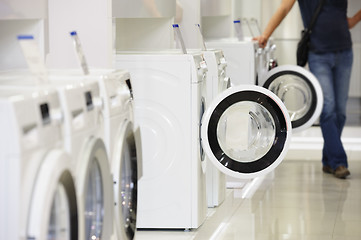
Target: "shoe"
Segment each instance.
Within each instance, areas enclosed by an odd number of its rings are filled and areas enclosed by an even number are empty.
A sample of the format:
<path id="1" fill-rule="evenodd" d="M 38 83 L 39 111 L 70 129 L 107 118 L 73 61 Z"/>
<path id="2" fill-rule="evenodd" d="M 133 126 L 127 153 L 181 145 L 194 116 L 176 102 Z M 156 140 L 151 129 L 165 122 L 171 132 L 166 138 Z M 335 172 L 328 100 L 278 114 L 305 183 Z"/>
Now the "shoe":
<path id="1" fill-rule="evenodd" d="M 350 175 L 350 174 L 349 170 L 345 167 L 343 166 L 339 166 L 339 168 L 338 166 L 334 172 L 334 175 L 335 177 L 344 179 L 345 178 L 349 175 Z"/>
<path id="2" fill-rule="evenodd" d="M 334 172 L 334 171 L 330 166 L 326 165 L 324 165 L 322 169 L 322 170 L 324 173 L 333 174 Z"/>

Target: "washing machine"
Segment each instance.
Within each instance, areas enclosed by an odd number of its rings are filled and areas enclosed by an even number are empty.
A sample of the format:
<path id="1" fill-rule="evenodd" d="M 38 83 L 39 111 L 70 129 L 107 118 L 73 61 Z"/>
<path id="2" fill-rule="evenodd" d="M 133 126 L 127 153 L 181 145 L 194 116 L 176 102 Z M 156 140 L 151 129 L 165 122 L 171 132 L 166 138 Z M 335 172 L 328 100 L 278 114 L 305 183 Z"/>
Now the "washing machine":
<path id="1" fill-rule="evenodd" d="M 33 88 L 56 89 L 59 95 L 63 116 L 64 125 L 63 130 L 63 145 L 65 150 L 72 158 L 71 164 L 73 177 L 75 182 L 78 205 L 79 224 L 78 239 L 102 238 L 109 239 L 113 233 L 113 197 L 112 178 L 106 149 L 102 138 L 104 130 L 104 118 L 102 113 L 103 103 L 100 95 L 98 82 L 87 79 L 82 80 L 67 73 L 50 75 L 48 84 L 41 85 L 37 85 L 37 78 L 26 71 L 22 73 L 18 71 L 16 72 L 2 72 L 0 78 L 1 84 L 11 86 L 15 89 Z"/>
<path id="2" fill-rule="evenodd" d="M 264 51 L 258 48 L 257 42 L 251 41 L 240 41 L 235 38 L 225 38 L 221 39 L 208 39 L 206 42 L 207 48 L 222 49 L 224 55 L 227 60 L 227 75 L 230 77 L 232 86 L 243 84 L 256 84 L 258 77 L 258 65 L 260 61 L 259 57 L 263 55 Z"/>
<path id="3" fill-rule="evenodd" d="M 300 132 L 312 126 L 318 119 L 321 113 L 323 104 L 323 93 L 320 85 L 316 77 L 309 71 L 304 68 L 294 65 L 285 65 L 279 66 L 274 56 L 276 46 L 271 38 L 264 49 L 260 48 L 257 49 L 256 68 L 257 76 L 256 84 L 268 89 L 276 94 L 284 103 L 291 117 L 292 125 L 294 132 Z"/>
<path id="4" fill-rule="evenodd" d="M 202 52 L 204 56 L 208 68 L 206 84 L 206 108 L 217 95 L 225 90 L 230 87 L 230 78 L 226 75 L 227 62 L 225 58 L 222 50 L 218 49 L 209 49 Z M 225 174 L 217 169 L 210 161 L 207 157 L 206 159 L 207 164 L 206 173 L 206 183 L 207 203 L 208 207 L 217 207 L 224 201 L 226 193 L 226 181 Z"/>
<path id="5" fill-rule="evenodd" d="M 266 58 L 266 62 L 268 71 L 269 71 L 278 66 L 278 61 L 275 55 L 275 54 L 277 47 L 275 43 L 274 42 L 273 38 L 270 38 L 267 43 L 267 44 L 265 48 Z"/>
<path id="6" fill-rule="evenodd" d="M 143 178 L 139 182 L 138 195 L 139 201 L 137 223 L 137 228 L 167 228 L 180 229 L 197 228 L 204 221 L 206 208 L 205 195 L 205 153 L 216 167 L 225 174 L 239 178 L 250 179 L 270 172 L 282 161 L 288 149 L 292 131 L 290 118 L 284 105 L 276 95 L 264 88 L 252 85 L 241 85 L 232 87 L 217 95 L 203 113 L 204 103 L 201 96 L 202 84 L 207 74 L 207 66 L 202 55 L 194 53 L 182 54 L 149 54 L 143 52 L 138 54 L 118 53 L 116 57 L 116 67 L 125 68 L 129 70 L 133 80 L 135 125 L 139 125 L 141 133 L 143 161 Z"/>
<path id="7" fill-rule="evenodd" d="M 128 239 L 133 239 L 136 229 L 137 199 L 138 166 L 139 156 L 137 152 L 139 144 L 137 146 L 133 121 L 132 91 L 129 72 L 124 70 L 119 70 L 115 71 L 111 70 L 107 71 L 101 70 L 92 70 L 89 76 L 101 76 L 99 79 L 100 93 L 104 100 L 104 123 L 105 143 L 110 162 L 111 170 L 113 176 L 114 192 L 114 233 L 113 239 L 123 240 Z"/>
<path id="8" fill-rule="evenodd" d="M 141 172 L 137 170 L 141 162 L 139 151 L 140 147 L 138 129 L 134 128 L 132 85 L 129 72 L 125 70 L 103 69 L 90 69 L 89 74 L 85 76 L 77 70 L 64 72 L 65 71 L 51 71 L 51 75 L 61 76 L 64 74 L 87 81 L 94 81 L 98 82 L 100 96 L 102 100 L 103 130 L 104 132 L 102 137 L 109 157 L 109 163 L 113 179 L 114 203 L 114 228 L 113 239 L 133 239 L 136 229 L 137 197 L 137 181 L 141 176 Z"/>
<path id="9" fill-rule="evenodd" d="M 239 85 L 227 89 L 217 96 L 211 103 L 203 115 L 201 129 L 201 142 L 205 153 L 213 164 L 221 171 L 228 176 L 241 179 L 252 179 L 266 174 L 274 170 L 283 160 L 288 150 L 292 133 L 292 127 L 290 117 L 284 104 L 276 95 L 267 89 L 254 85 Z"/>
<path id="10" fill-rule="evenodd" d="M 103 100 L 104 130 L 104 141 L 107 151 L 109 157 L 114 187 L 114 233 L 113 239 L 133 239 L 136 229 L 137 201 L 137 181 L 141 176 L 141 172 L 137 169 L 141 163 L 140 154 L 139 131 L 134 128 L 132 83 L 129 72 L 125 70 L 101 69 L 91 69 L 87 78 L 95 79 L 99 82 L 100 94 Z"/>
<path id="11" fill-rule="evenodd" d="M 24 90 L 9 88 L 0 85 L 0 127 L 1 131 L 0 144 L 0 187 L 1 191 L 0 202 L 0 217 L 1 239 L 78 239 L 78 223 L 79 211 L 74 179 L 72 175 L 71 158 L 63 149 L 62 132 L 64 127 L 59 97 L 56 91 L 42 89 Z"/>
<path id="12" fill-rule="evenodd" d="M 132 79 L 134 99 L 134 124 L 140 129 L 142 150 L 143 168 L 143 175 L 138 184 L 138 195 L 137 228 L 160 228 L 183 229 L 198 228 L 205 219 L 207 210 L 205 173 L 206 169 L 205 157 L 200 144 L 200 122 L 205 106 L 205 98 L 202 93 L 202 86 L 206 77 L 207 66 L 201 53 L 182 54 L 178 51 L 164 51 L 160 52 L 119 52 L 116 56 L 115 68 L 128 69 Z"/>
<path id="13" fill-rule="evenodd" d="M 274 92 L 279 98 L 283 100 L 290 114 L 293 128 L 297 132 L 307 129 L 315 123 L 319 117 L 322 109 L 323 101 L 323 97 L 322 90 L 318 81 L 311 72 L 298 66 L 290 65 L 279 66 L 275 60 L 273 55 L 275 50 L 275 46 L 271 40 L 265 49 L 259 48 L 257 43 L 253 41 L 243 41 L 241 42 L 236 39 L 221 39 L 207 42 L 207 46 L 220 48 L 223 50 L 228 63 L 227 69 L 233 85 L 242 84 L 255 84 L 266 88 Z M 243 67 L 251 65 L 251 67 Z"/>
<path id="14" fill-rule="evenodd" d="M 202 85 L 202 98 L 204 98 L 204 107 L 206 108 L 215 97 L 221 92 L 230 87 L 231 83 L 230 79 L 226 73 L 227 62 L 221 49 L 209 49 L 205 50 L 193 49 L 187 49 L 187 52 L 196 53 L 201 52 L 206 62 L 208 71 L 206 78 Z M 206 157 L 206 193 L 207 203 L 208 207 L 214 207 L 218 206 L 223 202 L 225 198 L 226 186 L 226 182 L 225 175 L 216 168 Z M 179 49 L 175 49 L 172 51 L 167 49 L 167 52 L 173 52 L 179 53 Z"/>
<path id="15" fill-rule="evenodd" d="M 291 65 L 282 65 L 269 70 L 260 80 L 259 85 L 264 87 L 275 93 L 284 103 L 290 115 L 294 132 L 298 132 L 307 129 L 315 123 L 319 117 L 321 113 L 323 105 L 323 93 L 320 85 L 316 77 L 309 71 L 299 66 Z"/>

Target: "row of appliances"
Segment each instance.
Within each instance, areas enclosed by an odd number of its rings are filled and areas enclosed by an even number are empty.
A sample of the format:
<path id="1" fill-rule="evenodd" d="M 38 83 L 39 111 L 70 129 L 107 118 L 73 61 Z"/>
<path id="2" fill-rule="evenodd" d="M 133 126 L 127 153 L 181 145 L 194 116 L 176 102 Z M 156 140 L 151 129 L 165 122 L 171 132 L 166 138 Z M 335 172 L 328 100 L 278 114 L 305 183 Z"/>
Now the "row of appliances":
<path id="1" fill-rule="evenodd" d="M 282 101 L 285 105 L 291 117 L 293 131 L 298 132 L 306 129 L 316 122 L 321 112 L 323 104 L 323 95 L 321 87 L 318 81 L 314 75 L 304 68 L 293 65 L 287 65 L 277 66 L 277 61 L 274 57 L 275 46 L 271 40 L 265 48 L 258 47 L 258 43 L 250 39 L 241 41 L 235 38 L 227 38 L 223 39 L 211 39 L 206 42 L 208 47 L 222 49 L 228 62 L 227 73 L 231 79 L 233 85 L 237 85 L 248 84 L 261 86 L 275 93 Z"/>
<path id="2" fill-rule="evenodd" d="M 262 50 L 254 41 L 236 41 L 227 39 L 207 42 L 211 50 L 194 50 L 182 51 L 176 50 L 128 52 L 117 52 L 115 59 L 115 68 L 125 68 L 131 72 L 134 85 L 135 126 L 139 127 L 141 134 L 143 163 L 143 177 L 138 184 L 138 209 L 137 228 L 147 229 L 152 228 L 188 229 L 200 227 L 206 216 L 206 206 L 211 207 L 217 206 L 223 201 L 225 192 L 225 175 L 246 179 L 263 175 L 273 170 L 284 158 L 290 142 L 291 130 L 300 131 L 311 126 L 317 119 L 321 111 L 323 100 L 322 92 L 317 80 L 311 73 L 297 66 L 275 66 L 273 55 L 275 46 L 271 45 Z"/>
<path id="3" fill-rule="evenodd" d="M 289 146 L 292 128 L 304 127 L 317 116 L 320 100 L 319 90 L 314 90 L 314 76 L 294 66 L 280 66 L 270 71 L 255 67 L 260 58 L 255 53 L 259 51 L 252 42 L 233 42 L 221 41 L 215 49 L 223 50 L 194 51 L 184 54 L 174 50 L 155 52 L 117 52 L 114 67 L 128 71 L 95 72 L 87 76 L 72 72 L 50 72 L 48 85 L 36 85 L 36 78 L 17 73 L 1 73 L 0 96 L 4 111 L 1 125 L 7 133 L 1 139 L 1 146 L 5 146 L 2 155 L 2 188 L 8 193 L 2 196 L 0 205 L 5 213 L 1 219 L 2 226 L 8 226 L 5 235 L 9 239 L 26 238 L 41 239 L 62 234 L 65 239 L 87 239 L 94 237 L 123 239 L 134 237 L 135 228 L 163 228 L 186 229 L 199 227 L 205 219 L 207 206 L 218 206 L 224 198 L 225 184 L 224 174 L 239 178 L 253 178 L 271 172 L 284 158 Z M 255 65 L 237 75 L 232 73 L 233 69 L 240 69 L 239 61 L 246 58 L 246 63 Z M 294 101 L 294 95 L 308 101 L 300 115 L 298 108 L 299 100 Z M 230 53 L 235 53 L 245 45 L 252 46 L 245 49 L 253 54 L 240 53 L 234 61 Z M 256 86 L 256 74 L 264 71 L 258 81 L 264 87 Z M 237 46 L 229 53 L 227 47 L 233 44 Z M 137 165 L 142 165 L 141 178 Z M 14 184 L 6 185 L 9 178 Z"/>
<path id="4" fill-rule="evenodd" d="M 137 228 L 153 228 L 189 229 L 199 227 L 205 219 L 207 206 L 218 206 L 224 198 L 225 185 L 224 174 L 239 178 L 254 178 L 272 171 L 283 159 L 287 151 L 290 140 L 292 127 L 290 117 L 282 101 L 274 94 L 265 88 L 253 84 L 229 86 L 229 79 L 225 73 L 227 63 L 222 50 L 191 51 L 185 54 L 179 51 L 145 52 L 118 52 L 116 56 L 115 67 L 128 69 L 132 75 L 134 91 L 134 105 L 135 125 L 140 128 L 143 154 L 143 175 L 138 184 L 138 209 Z"/>
<path id="5" fill-rule="evenodd" d="M 43 84 L 37 84 L 38 78 L 27 72 L 14 71 L 2 72 L 0 78 L 1 132 L 1 185 L 2 192 L 0 200 L 1 212 L 2 239 L 112 239 L 133 239 L 136 226 L 138 164 L 139 160 L 136 130 L 133 126 L 132 100 L 129 71 L 98 70 L 85 77 L 75 71 L 56 71 L 49 73 L 48 82 Z"/>

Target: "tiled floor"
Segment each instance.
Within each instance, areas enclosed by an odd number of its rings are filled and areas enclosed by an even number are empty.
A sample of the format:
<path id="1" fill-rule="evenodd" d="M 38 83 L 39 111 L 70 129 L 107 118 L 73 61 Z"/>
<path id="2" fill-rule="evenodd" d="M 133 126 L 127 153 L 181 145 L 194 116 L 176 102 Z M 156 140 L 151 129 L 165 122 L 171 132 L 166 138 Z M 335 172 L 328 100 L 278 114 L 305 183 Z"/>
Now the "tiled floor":
<path id="1" fill-rule="evenodd" d="M 320 240 L 329 239 L 348 240 L 361 239 L 361 161 L 350 161 L 351 177 L 345 180 L 336 179 L 331 175 L 322 173 L 319 161 L 307 161 L 285 160 L 274 172 L 263 178 L 252 180 L 254 193 L 244 199 L 242 196 L 247 187 L 240 189 L 227 189 L 227 199 L 220 207 L 208 210 L 208 217 L 202 226 L 196 230 L 188 232 L 180 231 L 137 231 L 135 240 L 147 239 L 168 240 L 187 239 L 204 240 L 215 239 L 226 240 L 231 239 L 237 240 L 241 239 L 252 240 L 271 240 L 288 239 L 301 240 L 305 239 L 310 240 L 316 239 Z M 252 185 L 248 183 L 246 186 Z"/>

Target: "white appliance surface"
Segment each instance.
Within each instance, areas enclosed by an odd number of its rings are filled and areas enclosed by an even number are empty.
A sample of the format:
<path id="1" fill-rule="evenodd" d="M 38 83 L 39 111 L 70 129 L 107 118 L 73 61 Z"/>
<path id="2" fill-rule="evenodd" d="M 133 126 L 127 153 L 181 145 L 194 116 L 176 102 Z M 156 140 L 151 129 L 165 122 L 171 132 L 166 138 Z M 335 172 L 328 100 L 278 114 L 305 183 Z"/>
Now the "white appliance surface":
<path id="1" fill-rule="evenodd" d="M 55 90 L 47 89 L 14 89 L 0 84 L 0 106 L 1 111 L 0 126 L 1 131 L 0 144 L 1 148 L 0 159 L 0 173 L 1 177 L 0 186 L 1 191 L 0 204 L 1 215 L 0 219 L 2 239 L 42 239 L 51 238 L 72 239 L 78 230 L 77 219 L 78 214 L 75 187 L 71 171 L 71 158 L 63 149 L 62 135 L 63 123 L 59 117 L 61 110 L 59 96 Z"/>
<path id="2" fill-rule="evenodd" d="M 130 75 L 128 71 L 124 70 L 115 70 L 93 69 L 90 73 L 89 78 L 97 78 L 99 82 L 100 94 L 103 100 L 104 126 L 104 140 L 108 155 L 112 173 L 114 186 L 114 239 L 133 239 L 136 229 L 137 201 L 137 181 L 141 176 L 141 172 L 137 170 L 141 164 L 141 159 L 138 129 L 134 128 L 133 104 L 132 87 Z"/>
<path id="3" fill-rule="evenodd" d="M 206 89 L 206 106 L 208 106 L 215 97 L 221 92 L 226 89 L 230 84 L 230 78 L 228 78 L 226 73 L 227 63 L 222 50 L 218 49 L 209 49 L 206 51 L 202 51 L 208 67 Z M 208 207 L 214 207 L 219 206 L 223 202 L 225 198 L 226 186 L 225 174 L 218 170 L 210 161 L 206 156 L 207 165 L 206 176 L 206 181 L 207 203 Z"/>
<path id="4" fill-rule="evenodd" d="M 238 41 L 237 39 L 229 38 L 222 39 L 211 39 L 206 41 L 206 46 L 209 48 L 222 49 L 224 55 L 227 60 L 227 74 L 231 79 L 231 83 L 233 86 L 243 84 L 255 84 L 257 77 L 257 63 L 258 65 L 257 54 L 258 56 L 257 50 L 258 48 L 256 43 L 251 41 Z"/>
<path id="5" fill-rule="evenodd" d="M 78 76 L 74 76 L 72 71 L 57 72 L 56 74 L 50 74 L 48 84 L 38 85 L 36 77 L 31 75 L 26 71 L 1 72 L 1 84 L 6 85 L 15 89 L 55 89 L 59 95 L 61 108 L 61 113 L 58 114 L 64 123 L 62 130 L 63 149 L 70 155 L 72 159 L 71 163 L 72 173 L 75 180 L 78 208 L 79 238 L 101 236 L 106 238 L 111 237 L 113 230 L 113 198 L 112 179 L 106 149 L 103 141 L 104 129 L 102 109 L 102 101 L 99 94 L 99 89 L 98 82 L 87 79 L 81 80 Z"/>
<path id="6" fill-rule="evenodd" d="M 103 132 L 100 133 L 103 138 L 108 157 L 113 180 L 114 202 L 114 222 L 113 237 L 116 239 L 133 239 L 136 229 L 137 199 L 137 181 L 141 176 L 141 172 L 138 172 L 138 168 L 141 163 L 139 137 L 138 130 L 134 128 L 133 119 L 133 102 L 131 81 L 129 72 L 125 70 L 103 69 L 91 69 L 90 74 L 84 77 L 79 71 L 66 72 L 67 75 L 87 81 L 94 81 L 98 83 L 99 87 L 99 95 L 101 98 Z M 64 75 L 63 71 L 52 71 L 52 75 Z"/>
<path id="7" fill-rule="evenodd" d="M 202 145 L 206 154 L 214 165 L 221 171 L 229 176 L 242 179 L 251 179 L 262 176 L 270 172 L 280 164 L 284 158 L 288 150 L 292 132 L 291 120 L 286 108 L 282 101 L 273 93 L 265 88 L 253 85 L 239 85 L 227 89 L 217 96 L 211 103 L 203 115 L 201 130 Z"/>
<path id="8" fill-rule="evenodd" d="M 268 89 L 277 95 L 282 101 L 284 103 L 291 118 L 293 131 L 298 132 L 302 131 L 310 127 L 318 120 L 322 110 L 323 104 L 323 93 L 320 85 L 316 77 L 312 73 L 305 69 L 305 68 L 293 65 L 281 65 L 270 70 L 259 80 L 259 85 Z"/>
<path id="9" fill-rule="evenodd" d="M 264 49 L 258 47 L 257 43 L 251 40 L 239 41 L 236 39 L 229 38 L 227 39 L 216 39 L 207 41 L 207 45 L 211 47 L 217 47 L 223 50 L 228 63 L 227 71 L 231 79 L 232 85 L 247 84 L 255 84 L 267 88 L 276 94 L 285 104 L 291 117 L 293 129 L 296 131 L 301 131 L 310 127 L 319 117 L 323 102 L 323 96 L 322 91 L 317 80 L 309 71 L 294 65 L 287 65 L 277 66 L 277 61 L 274 57 L 276 47 L 272 38 Z M 277 85 L 270 82 L 277 80 Z M 247 67 L 250 63 L 252 67 Z"/>
<path id="10" fill-rule="evenodd" d="M 200 130 L 201 110 L 205 104 L 202 98 L 202 85 L 205 81 L 207 66 L 201 53 L 182 54 L 178 51 L 132 53 L 126 52 L 117 54 L 115 67 L 128 69 L 132 78 L 134 98 L 134 112 L 135 126 L 140 128 L 143 160 L 143 177 L 139 180 L 138 191 L 138 205 L 137 228 L 177 228 L 186 229 L 199 227 L 205 219 L 207 208 L 205 186 L 205 163 L 200 144 Z"/>

